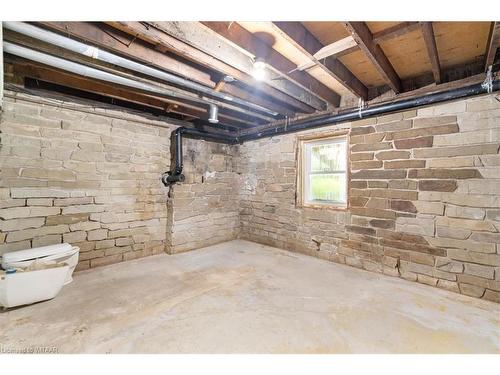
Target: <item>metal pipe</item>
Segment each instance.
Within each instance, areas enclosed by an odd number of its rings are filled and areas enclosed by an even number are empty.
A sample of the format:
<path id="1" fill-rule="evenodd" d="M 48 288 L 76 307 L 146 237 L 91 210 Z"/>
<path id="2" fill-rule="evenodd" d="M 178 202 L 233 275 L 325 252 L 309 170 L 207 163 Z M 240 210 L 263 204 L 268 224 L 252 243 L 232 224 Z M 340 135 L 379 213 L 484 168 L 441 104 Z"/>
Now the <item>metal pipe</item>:
<path id="1" fill-rule="evenodd" d="M 3 47 L 5 52 L 34 61 L 79 75 L 136 89 L 145 93 L 169 99 L 175 98 L 199 103 L 205 106 L 213 104 L 197 97 L 193 94 L 187 95 L 161 87 L 125 77 L 120 76 L 91 67 L 60 58 L 24 47 L 8 42 L 3 42 Z"/>
<path id="2" fill-rule="evenodd" d="M 350 110 L 336 114 L 325 116 L 311 120 L 305 120 L 289 124 L 281 125 L 275 128 L 269 129 L 259 132 L 238 137 L 238 142 L 243 142 L 283 134 L 317 128 L 347 121 L 352 121 L 384 114 L 390 112 L 394 112 L 442 102 L 481 94 L 500 90 L 500 80 L 495 80 L 486 84 L 486 82 L 427 95 L 419 97 L 406 99 L 390 103 L 381 104 L 366 108 Z"/>
<path id="3" fill-rule="evenodd" d="M 206 105 L 204 101 L 163 88 L 124 77 L 113 74 L 84 65 L 56 57 L 8 42 L 3 41 L 3 46 L 5 52 L 63 70 L 82 76 L 91 78 L 137 89 L 144 92 L 167 98 L 176 98 L 193 101 L 197 101 Z"/>
<path id="4" fill-rule="evenodd" d="M 218 117 L 218 108 L 216 105 L 212 104 L 210 104 L 209 115 L 208 121 L 211 123 L 215 124 L 219 122 Z"/>
<path id="5" fill-rule="evenodd" d="M 181 173 L 183 169 L 183 161 L 182 140 L 182 133 L 178 128 L 175 132 L 176 159 L 175 168 L 176 173 Z"/>
<path id="6" fill-rule="evenodd" d="M 426 105 L 434 104 L 456 99 L 492 92 L 500 90 L 500 80 L 492 81 L 491 78 L 483 83 L 464 87 L 427 95 L 420 97 L 407 99 L 391 103 L 382 104 L 369 108 L 358 110 L 352 110 L 311 120 L 307 120 L 297 123 L 289 124 L 280 128 L 271 129 L 261 132 L 240 137 L 234 137 L 222 135 L 216 135 L 212 140 L 223 143 L 234 144 L 287 133 L 317 128 L 317 127 L 328 126 L 336 123 L 355 120 L 380 115 L 391 112 L 399 111 Z M 165 185 L 169 186 L 175 183 L 184 181 L 184 176 L 182 172 L 183 161 L 182 156 L 182 134 L 184 133 L 196 136 L 201 136 L 200 132 L 194 129 L 183 128 L 179 128 L 175 131 L 176 147 L 176 166 L 173 172 L 168 172 L 163 175 L 162 180 Z M 202 137 L 206 139 L 205 133 Z"/>
<path id="7" fill-rule="evenodd" d="M 81 54 L 108 63 L 166 81 L 204 94 L 221 100 L 221 101 L 239 105 L 259 111 L 275 117 L 279 116 L 279 113 L 260 106 L 212 89 L 161 70 L 150 67 L 122 57 L 98 48 L 77 41 L 26 23 L 8 21 L 3 23 L 3 27 L 21 34 L 58 46 L 76 53 Z"/>
<path id="8" fill-rule="evenodd" d="M 184 182 L 185 177 L 182 173 L 183 169 L 183 149 L 182 145 L 183 135 L 189 137 L 200 138 L 221 143 L 232 144 L 236 144 L 236 139 L 235 137 L 218 134 L 213 134 L 202 132 L 198 130 L 184 127 L 178 127 L 173 133 L 173 137 L 175 144 L 175 164 L 173 169 L 164 173 L 161 179 L 163 184 L 167 187 L 180 182 Z"/>

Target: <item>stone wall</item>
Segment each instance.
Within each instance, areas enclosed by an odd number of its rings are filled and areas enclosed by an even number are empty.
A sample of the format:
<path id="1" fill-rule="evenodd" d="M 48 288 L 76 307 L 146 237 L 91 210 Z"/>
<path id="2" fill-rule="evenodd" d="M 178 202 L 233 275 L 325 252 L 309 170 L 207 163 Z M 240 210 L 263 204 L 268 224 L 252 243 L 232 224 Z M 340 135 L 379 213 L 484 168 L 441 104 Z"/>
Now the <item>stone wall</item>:
<path id="1" fill-rule="evenodd" d="M 160 180 L 161 174 L 170 168 L 170 132 L 177 127 L 161 121 L 116 110 L 102 109 L 75 103 L 69 103 L 17 93 L 17 99 L 6 98 L 0 124 L 1 139 L 0 160 L 0 253 L 65 242 L 80 246 L 79 270 L 164 252 L 172 253 L 193 249 L 236 238 L 238 233 L 238 180 L 233 170 L 234 147 L 196 140 L 184 139 L 186 182 L 169 189 L 164 187 Z"/>
<path id="2" fill-rule="evenodd" d="M 343 210 L 303 208 L 296 205 L 296 158 L 298 133 L 246 143 L 240 146 L 238 168 L 242 180 L 240 206 L 241 237 L 369 270 L 403 278 L 476 297 L 500 301 L 500 104 L 498 94 L 450 103 L 343 124 L 300 134 L 322 133 L 350 127 L 350 150 L 351 182 L 349 192 L 349 209 Z"/>
<path id="3" fill-rule="evenodd" d="M 20 99 L 6 99 L 0 127 L 1 133 L 0 163 L 1 167 L 0 253 L 45 245 L 68 242 L 80 247 L 79 270 L 166 251 L 167 191 L 159 181 L 159 175 L 169 168 L 169 134 L 173 128 L 154 126 L 160 124 L 140 117 L 102 109 L 94 109 L 84 105 L 56 103 L 51 105 L 31 102 L 24 99 L 37 101 L 41 98 L 18 94 Z"/>
<path id="4" fill-rule="evenodd" d="M 237 147 L 198 140 L 184 139 L 184 173 L 187 180 L 183 183 L 174 185 L 171 190 L 169 204 L 169 214 L 171 246 L 169 252 L 174 253 L 195 249 L 217 243 L 231 240 L 237 238 L 239 229 L 238 182 L 238 176 L 234 171 L 234 160 L 237 153 Z"/>
<path id="5" fill-rule="evenodd" d="M 61 242 L 69 242 L 81 247 L 79 270 L 162 252 L 177 253 L 240 237 L 368 270 L 411 280 L 477 297 L 498 301 L 500 292 L 500 106 L 497 94 L 337 125 L 298 134 L 292 134 L 231 146 L 186 139 L 184 145 L 186 182 L 167 189 L 160 183 L 160 175 L 170 167 L 170 133 L 175 127 L 146 117 L 74 103 L 65 103 L 17 93 L 18 99 L 7 98 L 1 120 L 0 179 L 0 253 Z M 298 207 L 296 203 L 297 163 L 297 137 L 304 134 L 327 134 L 344 129 L 350 130 L 350 173 L 349 206 L 347 210 Z"/>

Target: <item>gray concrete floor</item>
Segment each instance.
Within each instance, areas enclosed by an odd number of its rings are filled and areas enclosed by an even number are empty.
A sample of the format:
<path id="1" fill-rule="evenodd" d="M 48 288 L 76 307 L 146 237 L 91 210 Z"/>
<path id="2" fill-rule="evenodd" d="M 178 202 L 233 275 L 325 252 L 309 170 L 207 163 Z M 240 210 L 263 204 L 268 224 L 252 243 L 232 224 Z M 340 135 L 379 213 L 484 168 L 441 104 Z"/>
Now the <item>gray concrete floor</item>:
<path id="1" fill-rule="evenodd" d="M 0 313 L 0 345 L 5 349 L 42 346 L 56 347 L 60 353 L 433 353 L 500 352 L 500 305 L 483 301 L 414 283 L 356 269 L 250 242 L 237 240 L 174 256 L 160 255 L 77 273 L 73 281 L 53 300 Z"/>

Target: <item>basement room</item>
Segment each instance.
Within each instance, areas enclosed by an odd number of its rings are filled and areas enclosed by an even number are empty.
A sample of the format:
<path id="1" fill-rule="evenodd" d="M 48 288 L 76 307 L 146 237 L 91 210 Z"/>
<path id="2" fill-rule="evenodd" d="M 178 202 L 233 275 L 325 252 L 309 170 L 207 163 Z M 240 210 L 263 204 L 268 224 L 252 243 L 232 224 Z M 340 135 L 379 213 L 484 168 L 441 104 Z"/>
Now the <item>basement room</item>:
<path id="1" fill-rule="evenodd" d="M 423 9 L 413 15 L 392 13 L 375 5 L 358 13 L 353 4 L 342 13 L 291 3 L 292 13 L 279 14 L 280 4 L 273 4 L 268 15 L 257 6 L 249 13 L 234 6 L 219 13 L 207 4 L 170 13 L 168 6 L 143 10 L 86 9 L 82 14 L 35 13 L 36 8 L 7 11 L 0 24 L 0 353 L 5 354 L 500 354 L 500 26 L 498 4 L 488 12 L 451 16 Z"/>

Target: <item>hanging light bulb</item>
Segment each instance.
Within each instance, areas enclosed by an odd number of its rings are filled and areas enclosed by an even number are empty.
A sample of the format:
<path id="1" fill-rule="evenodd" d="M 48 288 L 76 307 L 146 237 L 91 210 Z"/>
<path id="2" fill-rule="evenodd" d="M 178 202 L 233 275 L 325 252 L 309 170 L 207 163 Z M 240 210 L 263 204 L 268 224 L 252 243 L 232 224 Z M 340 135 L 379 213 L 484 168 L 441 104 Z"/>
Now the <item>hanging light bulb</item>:
<path id="1" fill-rule="evenodd" d="M 261 58 L 256 58 L 253 64 L 253 69 L 252 74 L 253 76 L 256 80 L 261 81 L 265 80 L 267 77 L 266 65 L 265 61 Z"/>

